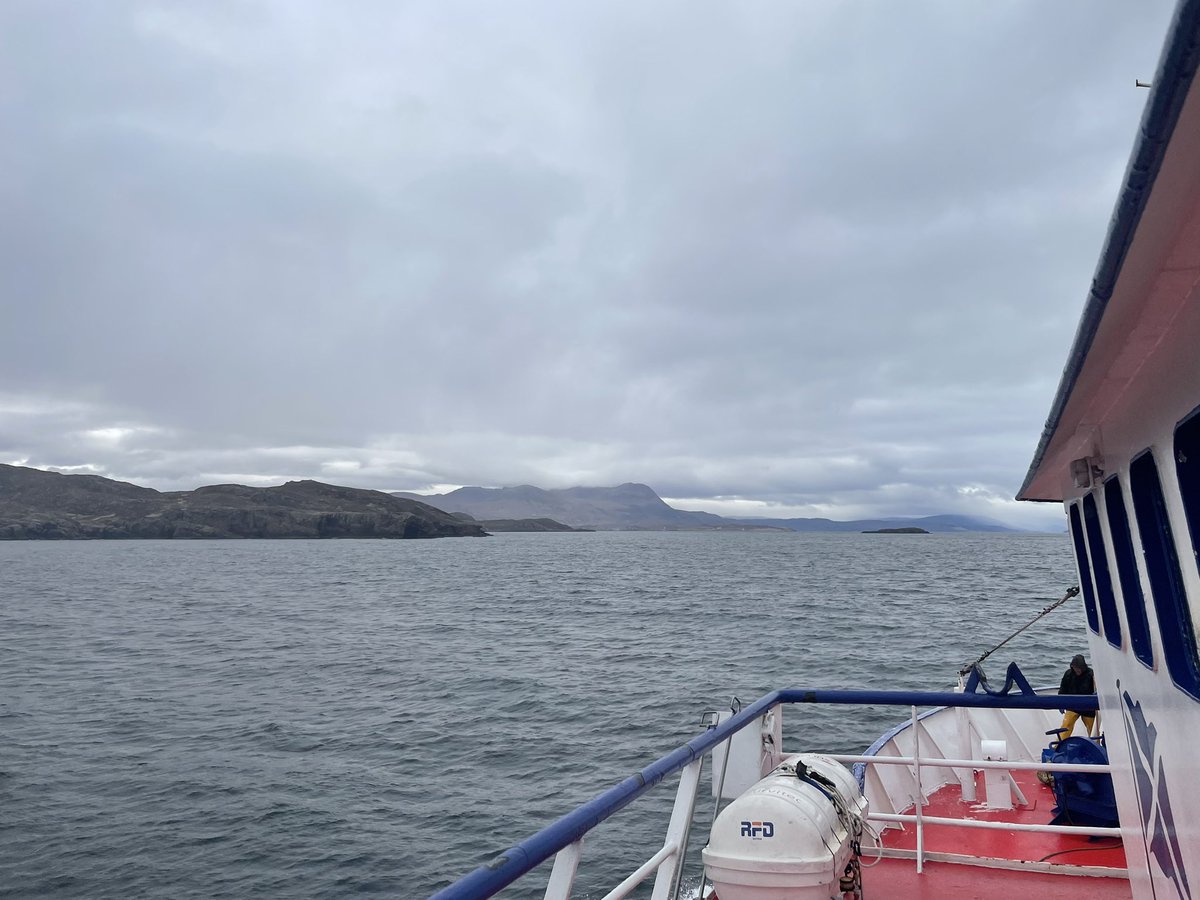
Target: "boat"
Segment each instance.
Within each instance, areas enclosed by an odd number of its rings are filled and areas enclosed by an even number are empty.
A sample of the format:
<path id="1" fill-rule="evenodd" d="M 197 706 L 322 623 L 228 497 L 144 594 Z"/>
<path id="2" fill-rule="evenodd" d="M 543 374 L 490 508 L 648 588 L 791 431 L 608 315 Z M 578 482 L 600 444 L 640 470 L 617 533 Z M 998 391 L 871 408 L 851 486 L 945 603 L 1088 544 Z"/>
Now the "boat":
<path id="1" fill-rule="evenodd" d="M 1007 898 L 1019 894 L 1172 900 L 1200 897 L 1200 759 L 1193 744 L 1200 738 L 1200 196 L 1200 89 L 1193 89 L 1200 52 L 1200 0 L 1182 0 L 1175 10 L 1099 261 L 1059 386 L 1018 499 L 1063 504 L 1085 613 L 1088 654 L 1096 670 L 1095 695 L 1059 695 L 1055 686 L 1034 689 L 1015 665 L 991 682 L 978 664 L 962 669 L 956 691 L 778 689 L 746 706 L 716 713 L 696 737 L 434 894 L 435 900 L 471 900 L 491 896 L 553 859 L 543 894 L 549 900 L 569 898 L 589 832 L 671 777 L 678 787 L 662 845 L 604 896 L 736 900 L 858 900 L 862 898 Z M 784 721 L 795 704 L 897 707 L 898 725 L 858 756 L 784 752 Z M 717 810 L 697 860 L 687 857 L 706 761 Z M 1066 734 L 1058 723 L 1062 711 L 1099 711 L 1097 734 Z M 703 873 L 695 884 L 683 877 L 689 866 Z"/>

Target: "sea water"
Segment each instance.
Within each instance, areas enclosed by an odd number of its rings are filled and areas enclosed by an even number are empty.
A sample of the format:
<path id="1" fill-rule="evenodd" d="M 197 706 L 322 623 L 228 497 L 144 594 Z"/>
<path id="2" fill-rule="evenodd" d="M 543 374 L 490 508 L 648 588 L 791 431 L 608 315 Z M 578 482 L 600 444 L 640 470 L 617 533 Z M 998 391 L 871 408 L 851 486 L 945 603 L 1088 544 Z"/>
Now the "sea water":
<path id="1" fill-rule="evenodd" d="M 1062 594 L 1076 580 L 1065 535 L 897 535 L 669 532 L 532 534 L 426 541 L 169 541 L 0 543 L 0 893 L 7 897 L 331 897 L 365 893 L 422 898 L 697 734 L 704 711 L 751 701 L 773 688 L 947 689 L 958 669 L 998 643 Z M 575 896 L 598 898 L 649 856 L 662 840 L 675 789 L 668 783 L 589 835 Z M 901 709 L 806 707 L 784 711 L 785 749 L 857 752 L 906 714 Z M 986 663 L 994 676 L 1015 659 L 1036 683 L 1055 683 L 1071 655 L 1085 650 L 1082 610 L 1074 600 L 1015 639 Z M 541 897 L 545 868 L 503 897 Z M 705 831 L 712 802 L 702 795 L 696 831 Z"/>

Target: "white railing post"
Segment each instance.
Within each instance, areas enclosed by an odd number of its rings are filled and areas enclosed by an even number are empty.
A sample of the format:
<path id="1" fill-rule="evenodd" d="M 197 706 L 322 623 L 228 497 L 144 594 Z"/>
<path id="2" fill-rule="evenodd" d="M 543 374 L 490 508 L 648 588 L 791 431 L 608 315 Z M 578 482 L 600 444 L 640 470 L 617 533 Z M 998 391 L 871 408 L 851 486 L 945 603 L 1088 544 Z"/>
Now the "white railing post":
<path id="1" fill-rule="evenodd" d="M 583 839 L 581 838 L 561 850 L 556 854 L 554 863 L 543 900 L 569 900 L 581 857 Z"/>
<path id="2" fill-rule="evenodd" d="M 968 708 L 960 706 L 955 710 L 958 737 L 960 746 L 960 758 L 971 758 L 973 754 L 973 745 L 971 739 L 971 726 Z M 965 776 L 960 776 L 961 795 L 964 802 L 975 802 L 977 797 L 976 790 L 974 769 L 968 769 Z M 965 684 L 964 678 L 960 673 L 956 693 L 965 693 Z"/>
<path id="3" fill-rule="evenodd" d="M 690 763 L 682 770 L 674 806 L 667 832 L 665 843 L 680 848 L 673 856 L 664 861 L 657 872 L 651 900 L 670 900 L 680 880 L 703 764 L 703 755 Z"/>
<path id="4" fill-rule="evenodd" d="M 922 809 L 924 796 L 923 791 L 921 773 L 920 733 L 917 708 L 914 704 L 911 709 L 914 745 L 914 750 L 916 781 L 917 791 L 915 800 L 916 822 L 916 870 L 918 874 L 923 872 L 924 855 Z"/>

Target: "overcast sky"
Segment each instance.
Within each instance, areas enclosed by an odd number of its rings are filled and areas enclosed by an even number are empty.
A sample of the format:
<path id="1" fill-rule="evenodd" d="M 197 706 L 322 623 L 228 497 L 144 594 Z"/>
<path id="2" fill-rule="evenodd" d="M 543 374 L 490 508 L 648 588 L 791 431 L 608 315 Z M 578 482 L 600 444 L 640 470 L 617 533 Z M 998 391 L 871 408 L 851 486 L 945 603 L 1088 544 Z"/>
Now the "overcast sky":
<path id="1" fill-rule="evenodd" d="M 1061 508 L 1012 503 L 1037 442 L 1076 326 L 1146 96 L 1173 5 L 1164 0 L 1019 2 L 517 2 L 60 2 L 5 0 L 0 22 L 0 462 L 103 475 L 165 490 L 222 482 L 269 485 L 300 477 L 384 490 L 531 483 L 545 488 L 644 481 L 677 506 L 723 513 L 853 517 L 960 512 L 1061 527 Z"/>

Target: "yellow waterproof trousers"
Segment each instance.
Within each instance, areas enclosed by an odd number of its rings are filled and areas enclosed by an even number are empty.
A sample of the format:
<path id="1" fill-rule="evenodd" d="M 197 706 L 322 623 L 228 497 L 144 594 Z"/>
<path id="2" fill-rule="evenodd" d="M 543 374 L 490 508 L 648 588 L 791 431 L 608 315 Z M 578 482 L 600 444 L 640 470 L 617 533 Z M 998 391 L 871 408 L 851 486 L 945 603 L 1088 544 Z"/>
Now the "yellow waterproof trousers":
<path id="1" fill-rule="evenodd" d="M 1061 727 L 1066 732 L 1061 734 L 1061 738 L 1064 739 L 1071 736 L 1076 721 L 1081 718 L 1085 727 L 1089 737 L 1093 736 L 1093 728 L 1095 720 L 1095 715 L 1081 715 L 1077 712 L 1069 710 L 1065 712 Z"/>

